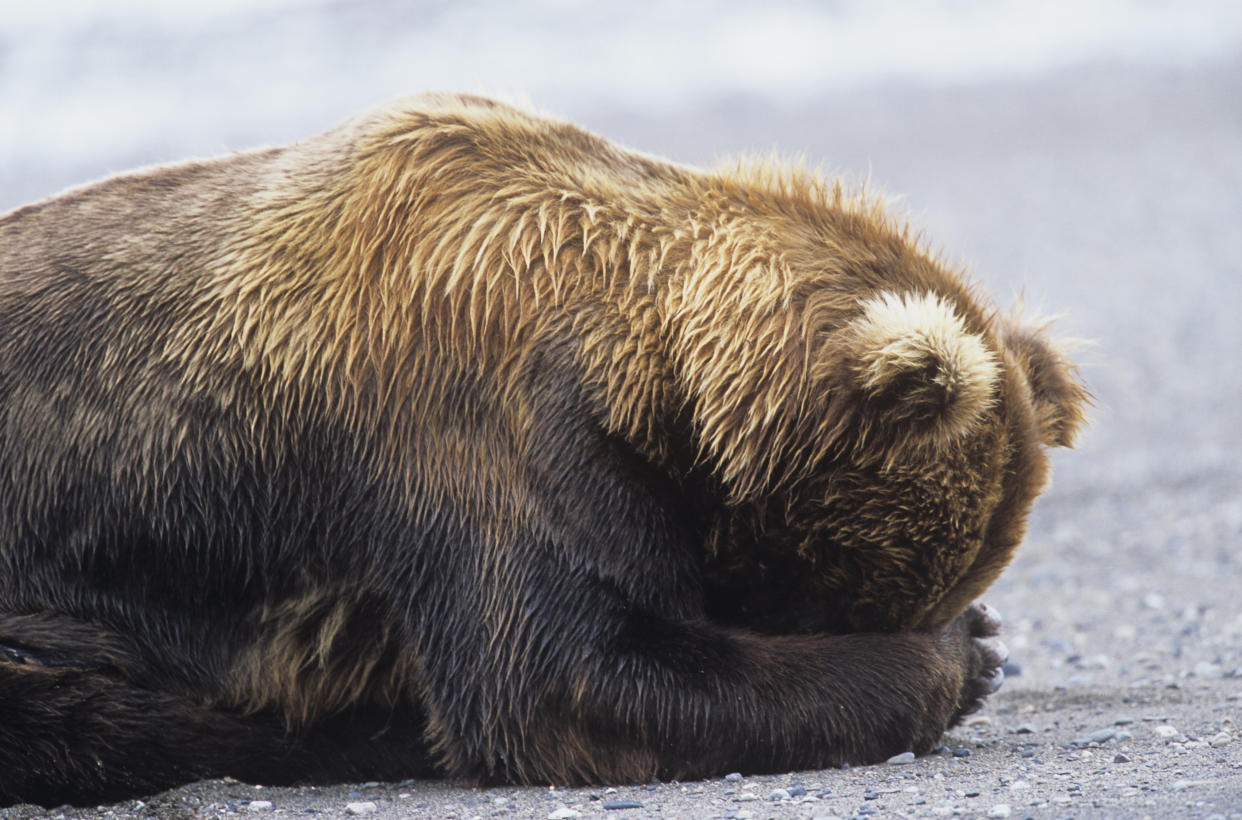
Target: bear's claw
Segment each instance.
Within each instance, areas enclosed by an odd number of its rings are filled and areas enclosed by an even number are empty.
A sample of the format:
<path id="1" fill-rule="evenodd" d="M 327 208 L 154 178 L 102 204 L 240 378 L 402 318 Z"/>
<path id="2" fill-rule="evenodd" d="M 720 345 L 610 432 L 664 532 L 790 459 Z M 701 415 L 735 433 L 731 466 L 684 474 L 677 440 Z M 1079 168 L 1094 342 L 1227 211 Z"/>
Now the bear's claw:
<path id="1" fill-rule="evenodd" d="M 967 674 L 962 690 L 958 708 L 950 725 L 956 725 L 962 718 L 979 710 L 987 697 L 999 690 L 1003 684 L 1005 676 L 1002 667 L 1009 657 L 1008 648 L 999 637 L 1002 621 L 998 610 L 981 603 L 975 603 L 961 617 L 966 634 L 966 666 Z"/>

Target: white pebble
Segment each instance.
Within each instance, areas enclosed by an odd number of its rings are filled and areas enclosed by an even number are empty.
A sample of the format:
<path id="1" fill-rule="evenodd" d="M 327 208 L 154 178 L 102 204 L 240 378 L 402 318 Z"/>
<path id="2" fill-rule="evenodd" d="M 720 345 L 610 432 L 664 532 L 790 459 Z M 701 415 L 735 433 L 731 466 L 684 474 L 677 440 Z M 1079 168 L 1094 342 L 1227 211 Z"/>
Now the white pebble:
<path id="1" fill-rule="evenodd" d="M 246 808 L 249 811 L 261 811 L 270 810 L 273 805 L 271 801 L 263 800 L 255 800 L 249 802 Z"/>
<path id="2" fill-rule="evenodd" d="M 915 761 L 915 754 L 911 751 L 907 751 L 891 757 L 886 762 L 891 765 L 901 765 L 910 764 Z"/>
<path id="3" fill-rule="evenodd" d="M 1210 747 L 1217 748 L 1228 745 L 1232 740 L 1232 735 L 1227 731 L 1222 731 L 1212 737 L 1209 741 Z"/>
<path id="4" fill-rule="evenodd" d="M 791 796 L 789 791 L 783 788 L 779 788 L 774 790 L 769 794 L 768 799 L 771 801 L 789 800 Z"/>
<path id="5" fill-rule="evenodd" d="M 1153 727 L 1153 732 L 1159 737 L 1163 739 L 1169 740 L 1179 735 L 1180 734 L 1176 728 L 1170 725 L 1161 725 Z"/>
<path id="6" fill-rule="evenodd" d="M 580 812 L 564 806 L 562 806 L 548 814 L 548 820 L 569 820 L 580 816 Z"/>
<path id="7" fill-rule="evenodd" d="M 1197 663 L 1193 670 L 1193 674 L 1198 677 L 1213 679 L 1223 677 L 1223 671 L 1221 665 L 1206 662 Z"/>
<path id="8" fill-rule="evenodd" d="M 989 809 L 987 816 L 989 818 L 994 818 L 998 820 L 1009 817 L 1011 813 L 1011 809 L 1009 805 L 1005 804 L 998 804 Z"/>
<path id="9" fill-rule="evenodd" d="M 351 802 L 346 804 L 345 809 L 346 813 L 352 815 L 364 815 L 374 813 L 378 808 L 376 803 L 372 801 L 361 801 L 359 802 Z"/>

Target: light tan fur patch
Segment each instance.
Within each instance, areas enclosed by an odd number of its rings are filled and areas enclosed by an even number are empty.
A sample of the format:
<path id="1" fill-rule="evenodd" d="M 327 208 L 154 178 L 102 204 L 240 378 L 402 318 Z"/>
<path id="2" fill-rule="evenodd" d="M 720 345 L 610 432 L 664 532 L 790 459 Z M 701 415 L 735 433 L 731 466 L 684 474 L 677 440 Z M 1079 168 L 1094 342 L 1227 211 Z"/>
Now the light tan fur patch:
<path id="1" fill-rule="evenodd" d="M 934 293 L 904 294 L 884 291 L 863 301 L 863 315 L 854 325 L 860 387 L 871 396 L 896 390 L 907 406 L 900 409 L 903 414 L 928 418 L 933 444 L 940 445 L 969 431 L 994 401 L 1000 369 L 996 358 L 979 336 L 968 332 L 960 316 L 947 301 Z"/>

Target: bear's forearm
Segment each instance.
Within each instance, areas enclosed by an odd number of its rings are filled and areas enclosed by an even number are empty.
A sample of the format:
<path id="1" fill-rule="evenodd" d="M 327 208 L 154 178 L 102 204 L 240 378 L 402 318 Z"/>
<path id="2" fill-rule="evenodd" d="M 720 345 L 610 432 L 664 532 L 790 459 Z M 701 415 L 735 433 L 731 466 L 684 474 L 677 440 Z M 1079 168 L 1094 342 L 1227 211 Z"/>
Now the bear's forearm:
<path id="1" fill-rule="evenodd" d="M 619 783 L 702 777 L 738 770 L 756 772 L 877 762 L 904 751 L 931 751 L 954 714 L 967 670 L 965 648 L 949 637 L 923 634 L 771 637 L 722 628 L 705 621 L 659 623 L 643 617 L 637 631 L 597 648 L 520 671 L 528 681 L 522 702 L 515 703 L 502 692 L 485 692 L 485 676 L 464 684 L 480 691 L 455 693 L 454 704 L 475 703 L 481 712 L 466 725 L 491 728 L 490 732 L 459 732 L 443 746 L 450 771 L 486 781 Z"/>

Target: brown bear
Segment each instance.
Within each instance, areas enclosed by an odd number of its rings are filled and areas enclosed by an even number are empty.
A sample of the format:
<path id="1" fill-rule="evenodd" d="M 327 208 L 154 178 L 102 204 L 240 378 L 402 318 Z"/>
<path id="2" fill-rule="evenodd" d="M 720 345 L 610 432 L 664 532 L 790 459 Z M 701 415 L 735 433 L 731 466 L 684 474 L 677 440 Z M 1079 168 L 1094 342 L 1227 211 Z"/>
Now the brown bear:
<path id="1" fill-rule="evenodd" d="M 869 196 L 771 162 L 706 173 L 630 152 L 571 126 L 475 97 L 425 96 L 385 107 L 303 143 L 117 176 L 0 217 L 0 802 L 97 803 L 215 775 L 275 783 L 447 775 L 516 783 L 615 783 L 869 763 L 909 750 L 922 753 L 998 684 L 997 617 L 973 602 L 1009 561 L 1046 473 L 1045 445 L 1069 445 L 1082 421 L 1086 393 L 1041 327 L 1000 313 Z"/>

